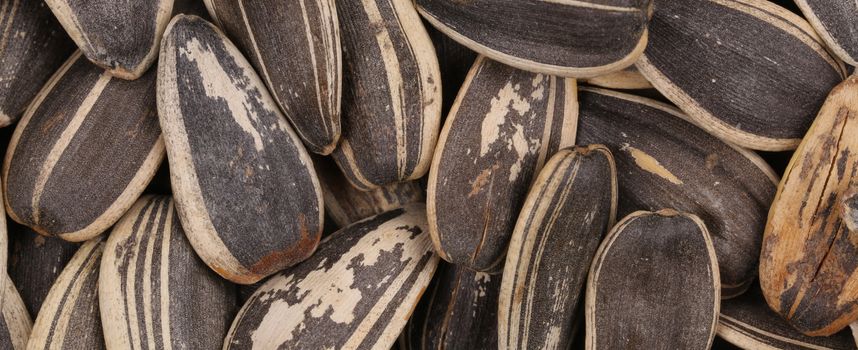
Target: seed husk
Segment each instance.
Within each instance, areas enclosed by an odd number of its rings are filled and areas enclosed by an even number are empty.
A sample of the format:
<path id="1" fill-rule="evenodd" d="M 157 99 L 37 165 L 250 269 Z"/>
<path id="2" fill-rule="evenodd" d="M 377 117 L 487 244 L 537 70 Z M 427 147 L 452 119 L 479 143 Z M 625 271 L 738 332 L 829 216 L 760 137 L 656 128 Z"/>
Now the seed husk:
<path id="1" fill-rule="evenodd" d="M 186 238 L 175 212 L 171 197 L 147 195 L 141 198 L 114 228 L 104 247 L 104 254 L 100 264 L 98 287 L 100 313 L 107 347 L 113 349 L 143 349 L 149 344 L 162 344 L 166 348 L 211 349 L 220 348 L 230 322 L 236 311 L 237 291 L 234 285 L 220 278 L 199 259 Z M 146 324 L 150 322 L 162 326 L 151 328 Z"/>
<path id="2" fill-rule="evenodd" d="M 37 315 L 49 291 L 60 274 L 81 245 L 56 238 L 42 236 L 25 226 L 10 222 L 8 227 L 9 233 L 9 261 L 8 272 L 24 302 L 30 315 Z"/>
<path id="3" fill-rule="evenodd" d="M 424 205 L 414 204 L 378 215 L 353 224 L 327 237 L 315 254 L 306 261 L 271 277 L 245 304 L 234 321 L 225 342 L 224 349 L 264 348 L 349 349 L 361 348 L 388 349 L 392 346 L 433 275 L 439 260 L 432 250 L 427 231 Z"/>
<path id="4" fill-rule="evenodd" d="M 5 281 L 1 284 L 4 288 L 2 308 L 2 322 L 0 322 L 0 349 L 21 350 L 25 350 L 32 328 L 33 324 L 24 304 L 14 285 L 6 273 L 2 277 Z"/>
<path id="5" fill-rule="evenodd" d="M 564 149 L 554 155 L 540 172 L 531 188 L 517 222 L 511 239 L 504 269 L 499 302 L 498 326 L 501 349 L 569 349 L 573 339 L 576 311 L 591 262 L 603 236 L 614 223 L 617 204 L 617 183 L 616 170 L 611 152 L 603 145 L 594 145 L 587 147 Z"/>
<path id="6" fill-rule="evenodd" d="M 584 80 L 584 82 L 590 85 L 611 89 L 628 90 L 633 90 L 652 89 L 654 88 L 650 82 L 641 74 L 635 66 L 630 66 L 622 70 L 602 75 L 597 76 Z"/>
<path id="7" fill-rule="evenodd" d="M 480 56 L 474 64 L 447 118 L 436 149 L 428 180 L 427 203 L 430 228 L 436 251 L 444 260 L 480 271 L 488 271 L 498 267 L 503 261 L 510 235 L 532 180 L 549 156 L 560 149 L 574 144 L 578 110 L 576 80 L 522 71 Z"/>
<path id="8" fill-rule="evenodd" d="M 343 56 L 342 137 L 333 156 L 346 176 L 355 187 L 365 190 L 391 183 L 417 179 L 425 175 L 428 170 L 440 127 L 441 97 L 441 78 L 435 49 L 410 0 L 336 0 L 340 25 Z"/>
<path id="9" fill-rule="evenodd" d="M 88 241 L 82 245 L 59 275 L 44 300 L 44 306 L 37 315 L 28 344 L 28 349 L 94 349 L 106 349 L 99 310 L 98 285 L 100 263 L 104 249 L 105 236 L 99 236 Z"/>
<path id="10" fill-rule="evenodd" d="M 466 2 L 447 0 L 419 0 L 415 2 L 424 18 L 445 34 L 473 50 L 500 62 L 520 69 L 561 76 L 590 77 L 620 70 L 634 63 L 646 46 L 648 15 L 651 1 L 547 1 L 479 0 Z"/>
<path id="11" fill-rule="evenodd" d="M 0 11 L 0 24 L 4 29 L 0 34 L 0 41 L 3 45 L 0 49 L 0 80 L 4 83 L 0 85 L 0 127 L 8 126 L 18 120 L 40 88 L 74 51 L 74 43 L 70 40 L 43 1 L 11 0 L 5 1 Z"/>
<path id="12" fill-rule="evenodd" d="M 586 349 L 710 349 L 714 338 L 719 314 L 720 296 L 720 284 L 715 251 L 704 223 L 697 216 L 666 209 L 658 212 L 636 212 L 621 220 L 608 234 L 600 246 L 592 265 L 586 291 Z"/>
<path id="13" fill-rule="evenodd" d="M 236 283 L 250 284 L 307 258 L 316 248 L 322 231 L 323 215 L 322 193 L 310 157 L 249 63 L 219 29 L 196 16 L 178 15 L 168 26 L 158 68 L 158 104 L 160 121 L 166 142 L 173 191 L 182 225 L 197 253 L 218 274 Z"/>
<path id="14" fill-rule="evenodd" d="M 638 210 L 657 210 L 663 208 L 672 208 L 697 215 L 705 219 L 719 258 L 722 297 L 731 297 L 743 293 L 755 277 L 761 242 L 769 206 L 776 191 L 777 177 L 771 168 L 756 154 L 721 141 L 683 119 L 688 117 L 673 107 L 645 98 L 597 88 L 581 88 L 579 92 L 580 108 L 580 122 L 578 126 L 578 141 L 580 145 L 603 144 L 610 149 L 616 161 L 619 186 L 618 216 L 622 217 Z"/>
<path id="15" fill-rule="evenodd" d="M 834 334 L 858 319 L 858 295 L 854 286 L 858 281 L 858 262 L 855 258 L 858 245 L 854 238 L 854 216 L 849 214 L 854 208 L 854 191 L 849 191 L 857 186 L 858 162 L 858 140 L 853 136 L 858 134 L 858 77 L 852 76 L 832 91 L 807 134 L 788 165 L 771 208 L 765 232 L 760 264 L 760 280 L 762 289 L 769 306 L 805 334 L 813 336 Z"/>
<path id="16" fill-rule="evenodd" d="M 88 61 L 77 51 L 55 74 L 35 99 L 16 127 L 5 156 L 3 182 L 8 214 L 13 220 L 30 227 L 41 234 L 75 242 L 84 241 L 102 233 L 115 223 L 140 195 L 153 177 L 165 155 L 164 146 L 156 114 L 155 95 L 156 74 L 153 70 L 133 82 L 116 78 Z"/>
<path id="17" fill-rule="evenodd" d="M 783 8 L 764 0 L 693 0 L 687 1 L 655 0 L 652 20 L 649 25 L 650 41 L 646 50 L 637 63 L 638 69 L 660 92 L 687 113 L 691 120 L 714 135 L 746 148 L 771 151 L 794 149 L 799 143 L 829 91 L 845 78 L 845 70 L 841 62 L 827 52 L 824 44 L 805 20 Z"/>
<path id="18" fill-rule="evenodd" d="M 858 24 L 855 20 L 858 16 L 858 5 L 854 1 L 834 0 L 795 0 L 801 11 L 831 51 L 850 66 L 858 66 L 858 38 L 855 34 L 858 30 Z"/>
<path id="19" fill-rule="evenodd" d="M 106 70 L 113 76 L 124 79 L 133 80 L 142 76 L 157 58 L 161 38 L 172 12 L 174 0 L 134 1 L 94 0 L 89 1 L 61 0 L 44 0 L 71 38 L 90 61 Z"/>
<path id="20" fill-rule="evenodd" d="M 261 1 L 205 0 L 206 5 L 215 23 L 225 31 L 246 56 L 269 88 L 272 96 L 303 141 L 309 151 L 320 154 L 329 154 L 335 147 L 340 136 L 341 54 L 339 28 L 334 0 L 308 1 Z"/>

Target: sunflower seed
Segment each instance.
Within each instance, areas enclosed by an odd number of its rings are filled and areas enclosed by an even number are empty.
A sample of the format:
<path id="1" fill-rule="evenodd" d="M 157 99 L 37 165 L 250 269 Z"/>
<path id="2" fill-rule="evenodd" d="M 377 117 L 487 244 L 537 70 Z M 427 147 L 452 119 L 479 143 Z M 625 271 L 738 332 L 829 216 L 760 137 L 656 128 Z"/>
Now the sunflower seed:
<path id="1" fill-rule="evenodd" d="M 638 70 L 635 66 L 631 66 L 626 69 L 606 74 L 593 77 L 585 80 L 586 83 L 594 86 L 615 89 L 637 90 L 644 89 L 653 89 L 652 85 Z"/>
<path id="2" fill-rule="evenodd" d="M 308 154 L 266 90 L 264 85 L 238 50 L 215 26 L 195 16 L 180 15 L 173 18 L 166 32 L 159 63 L 158 94 L 159 117 L 167 147 L 173 190 L 183 227 L 196 251 L 207 264 L 223 277 L 237 283 L 250 284 L 307 258 L 316 248 L 323 225 L 322 193 Z"/>
<path id="3" fill-rule="evenodd" d="M 0 349 L 21 350 L 25 349 L 32 329 L 32 321 L 21 298 L 7 274 L 3 274 L 4 283 L 0 283 L 3 287 L 2 320 L 0 320 Z"/>
<path id="4" fill-rule="evenodd" d="M 341 54 L 339 28 L 334 0 L 296 1 L 283 1 L 205 0 L 206 5 L 215 21 L 235 42 L 263 78 L 280 107 L 310 151 L 321 154 L 328 154 L 335 148 L 340 135 Z"/>
<path id="5" fill-rule="evenodd" d="M 164 146 L 156 115 L 154 70 L 133 82 L 113 77 L 89 62 L 78 52 L 65 63 L 38 95 L 17 126 L 6 154 L 3 172 L 3 183 L 10 217 L 44 235 L 56 236 L 69 241 L 85 241 L 107 230 L 136 200 L 154 175 L 164 156 Z"/>
<path id="6" fill-rule="evenodd" d="M 823 43 L 805 20 L 783 8 L 763 0 L 696 0 L 682 1 L 656 0 L 650 28 L 650 43 L 637 65 L 643 75 L 664 95 L 687 113 L 694 122 L 714 135 L 744 147 L 762 150 L 784 150 L 796 148 L 830 89 L 845 77 L 845 70 L 841 62 L 828 53 Z"/>
<path id="7" fill-rule="evenodd" d="M 577 306 L 593 256 L 603 236 L 615 221 L 617 201 L 617 183 L 616 170 L 611 152 L 601 144 L 584 148 L 564 149 L 552 157 L 538 175 L 526 199 L 511 239 L 505 265 L 499 300 L 499 327 L 500 349 L 569 349 L 572 341 Z"/>
<path id="8" fill-rule="evenodd" d="M 445 123 L 433 160 L 428 182 L 427 201 L 430 229 L 436 250 L 444 260 L 482 271 L 492 270 L 502 263 L 509 239 L 529 185 L 549 155 L 564 147 L 573 145 L 578 111 L 575 80 L 522 71 L 480 56 L 474 64 Z"/>
<path id="9" fill-rule="evenodd" d="M 333 156 L 346 176 L 356 187 L 364 190 L 387 184 L 420 178 L 427 172 L 440 127 L 441 95 L 441 79 L 437 58 L 430 39 L 410 1 L 406 0 L 342 0 L 337 2 L 342 37 L 344 73 L 342 111 L 342 132 L 341 141 Z"/>
<path id="10" fill-rule="evenodd" d="M 141 349 L 145 347 L 154 348 L 156 343 L 165 348 L 212 349 L 220 348 L 230 322 L 235 313 L 237 296 L 235 286 L 217 276 L 198 258 L 187 240 L 175 214 L 172 200 L 168 197 L 143 196 L 114 228 L 104 247 L 104 254 L 100 266 L 98 286 L 99 304 L 106 345 L 113 349 Z M 161 325 L 153 328 L 148 323 Z"/>
<path id="11" fill-rule="evenodd" d="M 586 292 L 586 349 L 710 349 L 715 335 L 720 303 L 720 286 L 715 251 L 704 223 L 696 216 L 668 209 L 657 212 L 636 212 L 621 220 L 608 234 L 597 252 L 591 269 Z"/>
<path id="12" fill-rule="evenodd" d="M 516 68 L 554 75 L 584 77 L 599 75 L 622 69 L 634 63 L 646 46 L 648 16 L 651 0 L 636 1 L 602 0 L 567 1 L 557 0 L 544 1 L 480 0 L 471 1 L 435 0 L 417 0 L 416 4 L 422 15 L 437 28 L 454 39 L 480 53 Z"/>
<path id="13" fill-rule="evenodd" d="M 44 301 L 44 306 L 38 314 L 28 344 L 28 349 L 105 349 L 105 345 L 98 305 L 98 288 L 99 268 L 104 248 L 104 236 L 99 236 L 83 244 L 60 274 Z"/>
<path id="14" fill-rule="evenodd" d="M 722 296 L 726 298 L 740 294 L 747 288 L 755 277 L 761 242 L 769 206 L 776 191 L 777 177 L 769 166 L 756 154 L 725 143 L 683 120 L 686 116 L 674 108 L 646 98 L 595 88 L 582 88 L 579 92 L 580 105 L 579 144 L 604 144 L 610 148 L 616 161 L 619 186 L 619 205 L 617 215 L 621 217 L 638 210 L 656 210 L 667 207 L 695 214 L 706 220 L 720 262 Z"/>
<path id="15" fill-rule="evenodd" d="M 837 0 L 796 0 L 795 2 L 813 27 L 834 54 L 850 65 L 858 67 L 858 36 L 854 33 L 858 32 L 858 24 L 855 20 L 858 16 L 858 3 L 853 1 Z"/>
<path id="16" fill-rule="evenodd" d="M 10 222 L 8 227 L 9 233 L 9 260 L 8 273 L 18 289 L 30 315 L 37 315 L 49 291 L 58 277 L 80 246 L 80 244 L 69 242 L 56 238 L 42 236 L 27 227 Z"/>
<path id="17" fill-rule="evenodd" d="M 133 80 L 142 76 L 157 57 L 159 44 L 166 25 L 170 18 L 174 0 L 134 1 L 94 0 L 87 1 L 67 0 L 45 0 L 61 24 L 87 58 L 97 65 L 107 70 L 111 75 L 125 79 Z"/>
<path id="18" fill-rule="evenodd" d="M 425 211 L 421 203 L 399 208 L 353 224 L 328 237 L 313 256 L 303 263 L 274 276 L 247 301 L 234 321 L 225 342 L 224 349 L 266 348 L 349 349 L 363 348 L 388 349 L 392 346 L 421 295 L 429 283 L 439 260 L 432 252 L 430 239 L 426 233 Z"/>
<path id="19" fill-rule="evenodd" d="M 834 334 L 858 319 L 858 297 L 851 286 L 858 282 L 858 262 L 855 258 L 858 243 L 855 239 L 856 232 L 849 229 L 853 218 L 847 209 L 854 203 L 846 192 L 858 185 L 858 160 L 855 156 L 858 148 L 858 105 L 858 76 L 853 76 L 832 91 L 804 140 L 794 154 L 772 205 L 765 233 L 760 265 L 760 279 L 763 292 L 770 307 L 803 333 L 813 336 Z"/>

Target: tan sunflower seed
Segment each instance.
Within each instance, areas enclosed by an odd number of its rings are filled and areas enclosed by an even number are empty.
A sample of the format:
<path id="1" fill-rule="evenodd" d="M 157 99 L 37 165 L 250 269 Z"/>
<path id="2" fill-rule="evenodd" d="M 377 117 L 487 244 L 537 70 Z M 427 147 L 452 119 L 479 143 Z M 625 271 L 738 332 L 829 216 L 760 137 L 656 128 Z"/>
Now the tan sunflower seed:
<path id="1" fill-rule="evenodd" d="M 858 66 L 858 29 L 858 24 L 855 20 L 858 16 L 858 3 L 853 1 L 837 0 L 796 0 L 795 2 L 812 26 L 835 55 L 850 65 Z"/>
<path id="2" fill-rule="evenodd" d="M 136 200 L 151 180 L 164 157 L 164 146 L 156 114 L 155 97 L 156 74 L 153 70 L 134 82 L 115 78 L 90 63 L 78 52 L 70 58 L 41 91 L 16 127 L 6 154 L 3 171 L 3 184 L 9 217 L 43 234 L 77 242 L 87 240 L 107 230 Z"/>
<path id="3" fill-rule="evenodd" d="M 617 177 L 613 157 L 605 145 L 592 146 L 561 150 L 550 159 L 534 181 L 520 214 L 511 239 L 504 269 L 499 300 L 499 349 L 569 349 L 573 340 L 576 311 L 591 262 L 602 238 L 614 223 L 617 204 Z"/>
<path id="4" fill-rule="evenodd" d="M 33 324 L 24 304 L 14 285 L 5 273 L 2 278 L 5 280 L 1 285 L 4 287 L 2 309 L 2 322 L 0 322 L 0 349 L 19 350 L 23 350 L 26 348 Z"/>
<path id="5" fill-rule="evenodd" d="M 0 8 L 0 26 L 5 29 L 0 33 L 0 40 L 3 44 L 0 49 L 0 83 L 0 120 L 0 127 L 8 126 L 18 120 L 40 88 L 74 51 L 74 44 L 66 35 L 46 4 L 42 1 L 16 0 L 5 0 Z"/>
<path id="6" fill-rule="evenodd" d="M 418 179 L 427 173 L 440 128 L 441 96 L 441 79 L 437 58 L 431 40 L 410 0 L 336 0 L 340 23 L 343 52 L 342 134 L 340 143 L 333 156 L 346 176 L 354 186 L 364 190 L 395 182 Z"/>
<path id="7" fill-rule="evenodd" d="M 721 141 L 682 119 L 689 118 L 674 108 L 646 98 L 595 88 L 581 88 L 579 92 L 580 108 L 580 122 L 578 126 L 578 140 L 580 144 L 603 144 L 609 147 L 616 161 L 619 186 L 619 203 L 617 215 L 621 217 L 638 210 L 656 210 L 667 207 L 694 214 L 705 219 L 719 259 L 722 296 L 726 298 L 740 294 L 747 288 L 755 277 L 761 242 L 769 206 L 776 192 L 777 177 L 772 169 L 756 154 Z"/>
<path id="8" fill-rule="evenodd" d="M 429 283 L 438 263 L 438 257 L 433 253 L 428 235 L 423 204 L 414 204 L 381 214 L 353 224 L 327 237 L 313 256 L 301 264 L 277 274 L 255 292 L 245 304 L 234 321 L 225 342 L 224 349 L 266 348 L 347 349 L 389 349 L 395 342 L 421 295 Z"/>
<path id="9" fill-rule="evenodd" d="M 125 79 L 133 80 L 142 76 L 156 59 L 161 38 L 171 14 L 174 0 L 136 1 L 93 0 L 89 1 L 63 0 L 45 0 L 66 31 L 89 60 L 108 71 L 113 76 Z"/>
<path id="10" fill-rule="evenodd" d="M 173 191 L 184 230 L 199 256 L 221 276 L 237 283 L 250 284 L 307 258 L 316 249 L 323 225 L 322 194 L 310 157 L 251 66 L 234 45 L 213 25 L 195 16 L 178 15 L 170 24 L 166 32 L 159 63 L 158 94 L 159 117 L 166 143 Z"/>
<path id="11" fill-rule="evenodd" d="M 559 0 L 543 1 L 479 0 L 466 2 L 450 0 L 417 0 L 416 4 L 421 13 L 432 25 L 469 48 L 496 60 L 520 69 L 563 76 L 590 77 L 620 70 L 634 63 L 646 46 L 647 40 L 647 23 L 651 0 L 633 1 L 605 0 L 563 1 Z"/>
<path id="12" fill-rule="evenodd" d="M 429 174 L 427 200 L 430 229 L 437 253 L 447 261 L 482 271 L 492 270 L 502 263 L 513 227 L 532 180 L 549 156 L 561 148 L 574 145 L 578 110 L 576 80 L 522 71 L 480 56 L 474 64 L 444 125 Z"/>
<path id="13" fill-rule="evenodd" d="M 206 5 L 215 21 L 235 42 L 259 73 L 269 88 L 272 95 L 310 152 L 329 154 L 335 147 L 340 135 L 341 53 L 338 21 L 334 0 L 296 1 L 283 1 L 205 0 Z"/>
<path id="14" fill-rule="evenodd" d="M 218 277 L 198 257 L 187 240 L 175 213 L 172 198 L 160 196 L 143 196 L 128 212 L 112 231 L 104 247 L 104 254 L 100 264 L 98 287 L 99 308 L 107 347 L 113 349 L 141 349 L 159 344 L 164 348 L 213 349 L 220 348 L 236 309 L 237 290 L 234 285 Z M 151 327 L 150 323 L 161 327 Z"/>
<path id="15" fill-rule="evenodd" d="M 762 150 L 784 150 L 796 148 L 829 91 L 846 76 L 841 62 L 827 52 L 824 44 L 805 20 L 783 8 L 764 0 L 696 0 L 684 1 L 656 0 L 650 28 L 650 43 L 637 65 L 642 74 L 665 96 L 686 112 L 694 122 L 714 135 L 744 147 Z"/>
<path id="16" fill-rule="evenodd" d="M 720 286 L 715 251 L 704 223 L 696 216 L 668 209 L 657 212 L 636 212 L 624 218 L 608 234 L 597 251 L 589 276 L 586 293 L 586 349 L 710 349 L 714 338 L 719 314 Z"/>
<path id="17" fill-rule="evenodd" d="M 760 276 L 761 286 L 769 306 L 805 334 L 813 336 L 834 334 L 858 319 L 858 295 L 854 286 L 858 281 L 858 262 L 855 258 L 858 247 L 857 231 L 850 229 L 854 226 L 852 211 L 856 202 L 850 190 L 858 186 L 858 140 L 853 136 L 858 134 L 858 77 L 853 76 L 832 91 L 787 168 L 772 206 L 765 232 L 760 264 Z"/>
<path id="18" fill-rule="evenodd" d="M 9 233 L 9 261 L 8 272 L 11 279 L 15 284 L 25 304 L 30 315 L 37 315 L 49 291 L 58 277 L 80 246 L 80 244 L 65 241 L 61 239 L 42 236 L 25 226 L 10 222 L 8 227 Z"/>
<path id="19" fill-rule="evenodd" d="M 98 288 L 99 268 L 104 248 L 105 236 L 99 236 L 83 244 L 60 274 L 44 300 L 44 307 L 39 311 L 27 346 L 29 350 L 50 349 L 106 349 L 99 311 Z"/>
<path id="20" fill-rule="evenodd" d="M 653 88 L 652 84 L 641 74 L 635 66 L 630 66 L 625 69 L 603 75 L 596 76 L 583 81 L 588 84 L 599 87 L 614 89 L 632 90 L 649 89 Z"/>

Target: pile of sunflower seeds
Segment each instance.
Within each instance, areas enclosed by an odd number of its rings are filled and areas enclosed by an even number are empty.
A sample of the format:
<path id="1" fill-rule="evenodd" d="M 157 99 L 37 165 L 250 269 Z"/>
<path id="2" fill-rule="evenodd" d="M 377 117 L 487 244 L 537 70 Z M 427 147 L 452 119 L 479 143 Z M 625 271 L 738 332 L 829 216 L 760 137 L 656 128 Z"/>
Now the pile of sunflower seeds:
<path id="1" fill-rule="evenodd" d="M 3 153 L 0 237 L 0 327 L 0 349 L 726 349 L 857 349 L 850 327 L 858 331 L 858 74 L 858 2 L 849 0 L 0 0 L 0 143 Z"/>

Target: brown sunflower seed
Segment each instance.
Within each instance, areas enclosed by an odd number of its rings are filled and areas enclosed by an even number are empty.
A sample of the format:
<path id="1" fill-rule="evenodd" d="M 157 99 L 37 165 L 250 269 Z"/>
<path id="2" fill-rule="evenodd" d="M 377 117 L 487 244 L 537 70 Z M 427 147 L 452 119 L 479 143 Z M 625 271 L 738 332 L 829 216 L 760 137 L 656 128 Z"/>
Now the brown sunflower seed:
<path id="1" fill-rule="evenodd" d="M 422 15 L 438 29 L 464 45 L 491 58 L 520 69 L 563 76 L 589 77 L 623 69 L 635 62 L 647 45 L 647 23 L 651 0 L 634 1 L 604 0 L 565 1 L 561 0 L 540 1 L 482 0 L 469 1 L 439 0 L 417 0 L 416 4 Z"/>
<path id="2" fill-rule="evenodd" d="M 0 33 L 0 40 L 3 44 L 0 51 L 0 83 L 0 127 L 8 126 L 18 120 L 40 88 L 74 51 L 74 44 L 66 35 L 46 4 L 42 1 L 16 0 L 6 0 L 0 8 L 0 26 L 5 29 Z"/>
<path id="3" fill-rule="evenodd" d="M 731 297 L 743 293 L 755 277 L 761 242 L 769 206 L 776 191 L 777 177 L 769 166 L 756 154 L 723 142 L 683 119 L 687 117 L 675 108 L 641 97 L 595 88 L 581 88 L 579 92 L 580 106 L 580 122 L 578 126 L 578 144 L 604 144 L 610 148 L 616 161 L 619 186 L 619 203 L 617 215 L 621 217 L 638 210 L 656 210 L 667 207 L 695 214 L 705 219 L 719 259 L 721 276 L 722 297 Z"/>
<path id="4" fill-rule="evenodd" d="M 28 349 L 93 349 L 105 349 L 105 344 L 99 310 L 98 290 L 99 268 L 104 248 L 105 236 L 99 236 L 83 244 L 60 274 L 44 301 L 44 306 L 38 314 L 28 344 Z"/>
<path id="5" fill-rule="evenodd" d="M 367 348 L 388 349 L 392 346 L 421 295 L 429 283 L 438 263 L 438 258 L 432 251 L 430 239 L 426 233 L 425 209 L 422 204 L 414 204 L 372 217 L 349 226 L 326 238 L 316 253 L 305 262 L 275 275 L 247 301 L 234 321 L 225 341 L 224 349 L 266 348 L 347 349 Z"/>
<path id="6" fill-rule="evenodd" d="M 436 250 L 441 257 L 452 263 L 463 264 L 475 270 L 487 271 L 499 266 L 503 261 L 509 239 L 531 182 L 548 157 L 559 149 L 574 144 L 578 109 L 575 80 L 522 71 L 480 56 L 474 64 L 445 123 L 433 160 L 428 182 L 427 201 L 430 229 Z"/>
<path id="7" fill-rule="evenodd" d="M 134 82 L 115 78 L 90 63 L 78 52 L 70 58 L 41 91 L 16 127 L 7 151 L 3 171 L 3 183 L 9 217 L 44 235 L 56 236 L 69 241 L 85 241 L 103 232 L 116 222 L 141 194 L 164 158 L 164 146 L 156 114 L 155 97 L 156 74 L 153 70 Z"/>
<path id="8" fill-rule="evenodd" d="M 66 0 L 45 0 L 61 24 L 87 58 L 97 65 L 105 69 L 112 75 L 120 78 L 132 80 L 141 77 L 156 59 L 161 38 L 171 14 L 174 0 L 134 1 L 92 0 L 88 1 Z"/>
<path id="9" fill-rule="evenodd" d="M 611 152 L 603 145 L 562 150 L 553 156 L 540 172 L 529 192 L 511 238 L 505 264 L 499 300 L 499 327 L 500 349 L 570 349 L 577 307 L 591 262 L 603 236 L 614 223 L 617 204 L 617 183 L 616 170 Z"/>
<path id="10" fill-rule="evenodd" d="M 141 349 L 156 343 L 166 348 L 219 349 L 236 309 L 237 291 L 234 285 L 218 277 L 198 257 L 187 240 L 174 211 L 173 202 L 169 197 L 143 196 L 128 212 L 112 231 L 104 247 L 104 254 L 100 264 L 98 287 L 100 313 L 107 347 L 113 349 Z M 150 323 L 161 327 L 150 327 Z"/>
<path id="11" fill-rule="evenodd" d="M 858 248 L 857 231 L 852 231 L 854 216 L 850 214 L 855 202 L 849 191 L 858 185 L 858 140 L 853 136 L 858 134 L 858 76 L 853 76 L 832 91 L 787 168 L 771 209 L 765 232 L 760 264 L 760 276 L 761 286 L 769 306 L 805 334 L 814 336 L 834 334 L 858 319 L 858 295 L 854 286 L 858 281 L 858 262 L 855 258 Z"/>
<path id="12" fill-rule="evenodd" d="M 795 2 L 813 27 L 834 54 L 850 65 L 858 67 L 858 35 L 854 34 L 858 31 L 858 24 L 855 20 L 858 16 L 858 4 L 853 1 L 837 0 L 796 0 Z"/>
<path id="13" fill-rule="evenodd" d="M 232 38 L 267 84 L 273 97 L 310 151 L 321 154 L 329 154 L 335 147 L 340 135 L 341 52 L 338 21 L 334 0 L 296 1 L 283 1 L 205 0 L 206 5 L 215 22 Z"/>
<path id="14" fill-rule="evenodd" d="M 18 289 L 30 315 L 37 315 L 49 291 L 58 277 L 80 246 L 80 244 L 69 242 L 56 238 L 42 236 L 25 226 L 10 222 L 8 227 L 9 233 L 9 260 L 8 273 Z"/>
<path id="15" fill-rule="evenodd" d="M 586 349 L 710 349 L 715 335 L 720 306 L 720 289 L 715 251 L 704 223 L 696 216 L 668 209 L 657 212 L 636 212 L 624 218 L 611 231 L 600 246 L 592 265 L 586 291 Z"/>
<path id="16" fill-rule="evenodd" d="M 652 89 L 653 87 L 651 83 L 641 74 L 635 66 L 631 66 L 625 69 L 603 75 L 596 76 L 585 80 L 584 82 L 591 85 L 601 87 L 613 89 L 638 90 L 643 89 Z"/>
<path id="17" fill-rule="evenodd" d="M 340 23 L 343 54 L 342 134 L 340 143 L 333 156 L 346 176 L 356 187 L 364 190 L 395 182 L 418 179 L 423 176 L 428 170 L 440 127 L 441 95 L 441 79 L 437 58 L 430 39 L 410 0 L 336 0 Z"/>
<path id="18" fill-rule="evenodd" d="M 310 157 L 251 66 L 234 45 L 213 25 L 195 16 L 178 15 L 170 24 L 166 32 L 159 63 L 158 102 L 160 122 L 164 132 L 174 195 L 185 232 L 200 257 L 221 276 L 237 283 L 249 284 L 307 258 L 316 249 L 323 225 L 322 194 Z"/>
<path id="19" fill-rule="evenodd" d="M 650 42 L 637 64 L 642 74 L 665 96 L 686 112 L 694 122 L 714 135 L 744 147 L 762 150 L 784 150 L 796 148 L 830 89 L 845 78 L 845 70 L 841 62 L 828 53 L 823 43 L 805 20 L 783 8 L 764 0 L 692 0 L 686 1 L 656 0 L 650 28 Z"/>
<path id="20" fill-rule="evenodd" d="M 26 310 L 24 303 L 14 286 L 9 277 L 4 273 L 3 278 L 4 282 L 0 283 L 3 287 L 2 319 L 0 319 L 0 349 L 21 350 L 25 350 L 32 328 L 32 321 Z"/>

